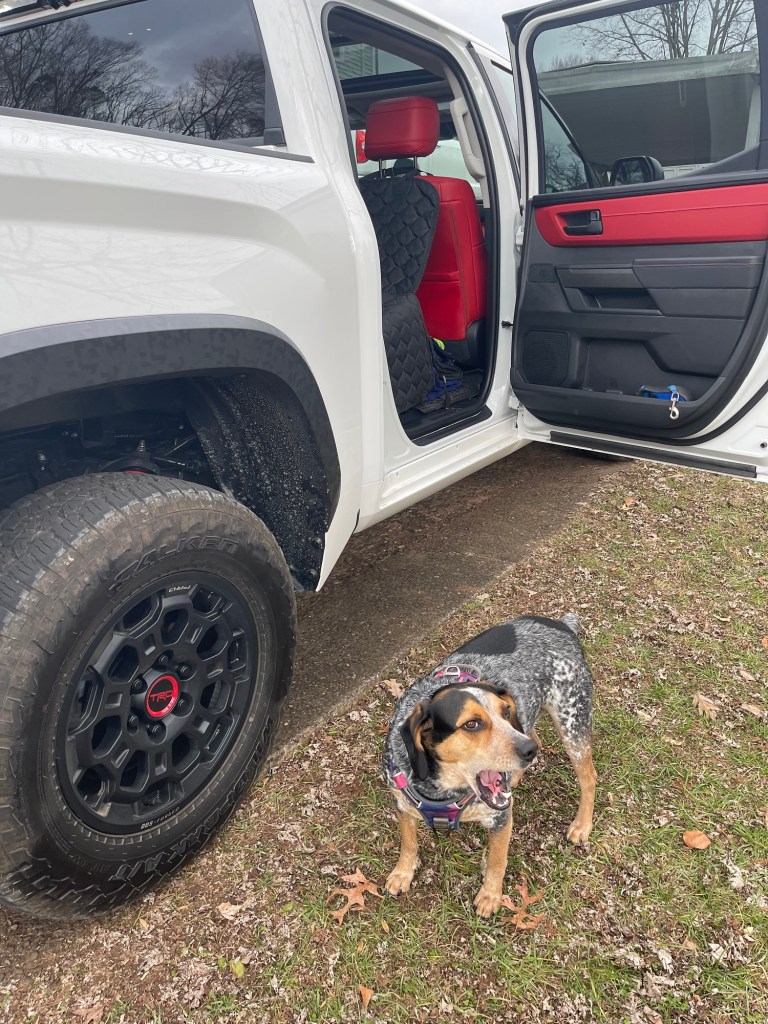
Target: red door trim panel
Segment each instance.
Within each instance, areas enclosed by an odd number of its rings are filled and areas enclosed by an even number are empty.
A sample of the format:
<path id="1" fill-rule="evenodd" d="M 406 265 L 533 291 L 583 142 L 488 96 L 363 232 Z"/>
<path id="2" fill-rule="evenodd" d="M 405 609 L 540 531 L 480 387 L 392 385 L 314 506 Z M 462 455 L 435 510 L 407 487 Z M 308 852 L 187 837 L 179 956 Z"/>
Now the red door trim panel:
<path id="1" fill-rule="evenodd" d="M 557 247 L 680 244 L 691 243 L 756 241 L 768 239 L 768 183 L 755 184 L 604 199 L 587 199 L 577 202 L 536 207 L 535 212 L 536 226 L 547 244 Z M 601 234 L 568 235 L 565 231 L 569 214 L 584 213 L 591 210 L 600 210 L 603 230 Z"/>

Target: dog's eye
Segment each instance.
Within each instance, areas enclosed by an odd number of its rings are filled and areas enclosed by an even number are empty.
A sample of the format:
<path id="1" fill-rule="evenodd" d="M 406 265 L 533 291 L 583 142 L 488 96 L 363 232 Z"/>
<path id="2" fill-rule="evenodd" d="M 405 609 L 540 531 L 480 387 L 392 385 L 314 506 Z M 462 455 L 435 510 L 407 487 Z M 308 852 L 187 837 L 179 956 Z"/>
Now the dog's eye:
<path id="1" fill-rule="evenodd" d="M 507 720 L 511 719 L 512 711 L 511 705 L 505 703 L 502 711 L 503 715 Z"/>
<path id="2" fill-rule="evenodd" d="M 462 727 L 469 731 L 474 731 L 480 728 L 481 723 L 475 719 L 471 719 L 464 723 Z"/>

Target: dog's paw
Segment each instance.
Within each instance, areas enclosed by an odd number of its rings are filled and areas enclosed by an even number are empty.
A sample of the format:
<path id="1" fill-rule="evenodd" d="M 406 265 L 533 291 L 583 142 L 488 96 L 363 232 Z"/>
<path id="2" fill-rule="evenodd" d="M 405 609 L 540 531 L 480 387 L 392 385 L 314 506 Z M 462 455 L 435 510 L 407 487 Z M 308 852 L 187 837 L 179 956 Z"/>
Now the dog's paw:
<path id="1" fill-rule="evenodd" d="M 568 830 L 567 835 L 568 840 L 575 845 L 579 845 L 586 846 L 592 829 L 592 820 L 583 821 L 577 817 L 571 824 Z"/>
<path id="2" fill-rule="evenodd" d="M 485 918 L 491 917 L 500 909 L 502 895 L 501 891 L 492 890 L 482 886 L 474 900 L 474 905 L 478 916 Z"/>
<path id="3" fill-rule="evenodd" d="M 388 877 L 385 886 L 390 895 L 397 896 L 408 891 L 411 886 L 415 872 L 414 870 L 409 871 L 396 867 Z"/>

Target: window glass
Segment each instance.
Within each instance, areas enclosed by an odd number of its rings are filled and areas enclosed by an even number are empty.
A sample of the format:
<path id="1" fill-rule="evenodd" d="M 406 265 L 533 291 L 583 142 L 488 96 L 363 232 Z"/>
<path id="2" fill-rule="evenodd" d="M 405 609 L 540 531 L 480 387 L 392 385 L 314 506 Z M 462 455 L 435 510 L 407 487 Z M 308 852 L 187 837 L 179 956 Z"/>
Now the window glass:
<path id="1" fill-rule="evenodd" d="M 589 174 L 573 140 L 545 101 L 541 105 L 542 129 L 543 137 L 545 178 L 543 191 L 548 193 L 587 188 L 590 183 Z"/>
<path id="2" fill-rule="evenodd" d="M 581 186 L 568 184 L 576 162 L 570 161 L 571 171 L 562 175 L 563 147 L 552 140 L 563 131 L 570 135 L 587 164 L 587 185 L 617 184 L 707 172 L 710 166 L 758 145 L 760 110 L 760 74 L 753 0 L 682 0 L 628 11 L 614 16 L 588 19 L 542 31 L 535 40 L 533 53 L 539 88 L 553 110 L 542 103 L 543 135 L 542 190 L 554 191 Z M 554 110 L 561 124 L 551 116 Z"/>
<path id="3" fill-rule="evenodd" d="M 10 30 L 0 36 L 0 105 L 212 140 L 259 138 L 265 131 L 265 70 L 250 0 L 140 0 L 134 3 L 50 20 L 25 29 Z"/>
<path id="4" fill-rule="evenodd" d="M 420 70 L 418 65 L 371 44 L 356 41 L 339 33 L 331 32 L 332 50 L 339 78 L 343 80 L 403 72 Z"/>

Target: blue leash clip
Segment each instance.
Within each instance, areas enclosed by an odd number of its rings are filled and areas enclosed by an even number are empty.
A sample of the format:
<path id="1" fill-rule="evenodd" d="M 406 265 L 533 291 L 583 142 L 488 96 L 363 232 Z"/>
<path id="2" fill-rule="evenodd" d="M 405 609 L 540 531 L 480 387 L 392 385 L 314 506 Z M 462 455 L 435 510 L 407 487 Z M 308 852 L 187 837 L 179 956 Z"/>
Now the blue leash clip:
<path id="1" fill-rule="evenodd" d="M 665 386 L 643 386 L 637 391 L 640 397 L 667 401 L 670 403 L 669 416 L 671 420 L 677 420 L 679 417 L 678 403 L 683 402 L 690 401 L 690 394 L 673 383 Z"/>

